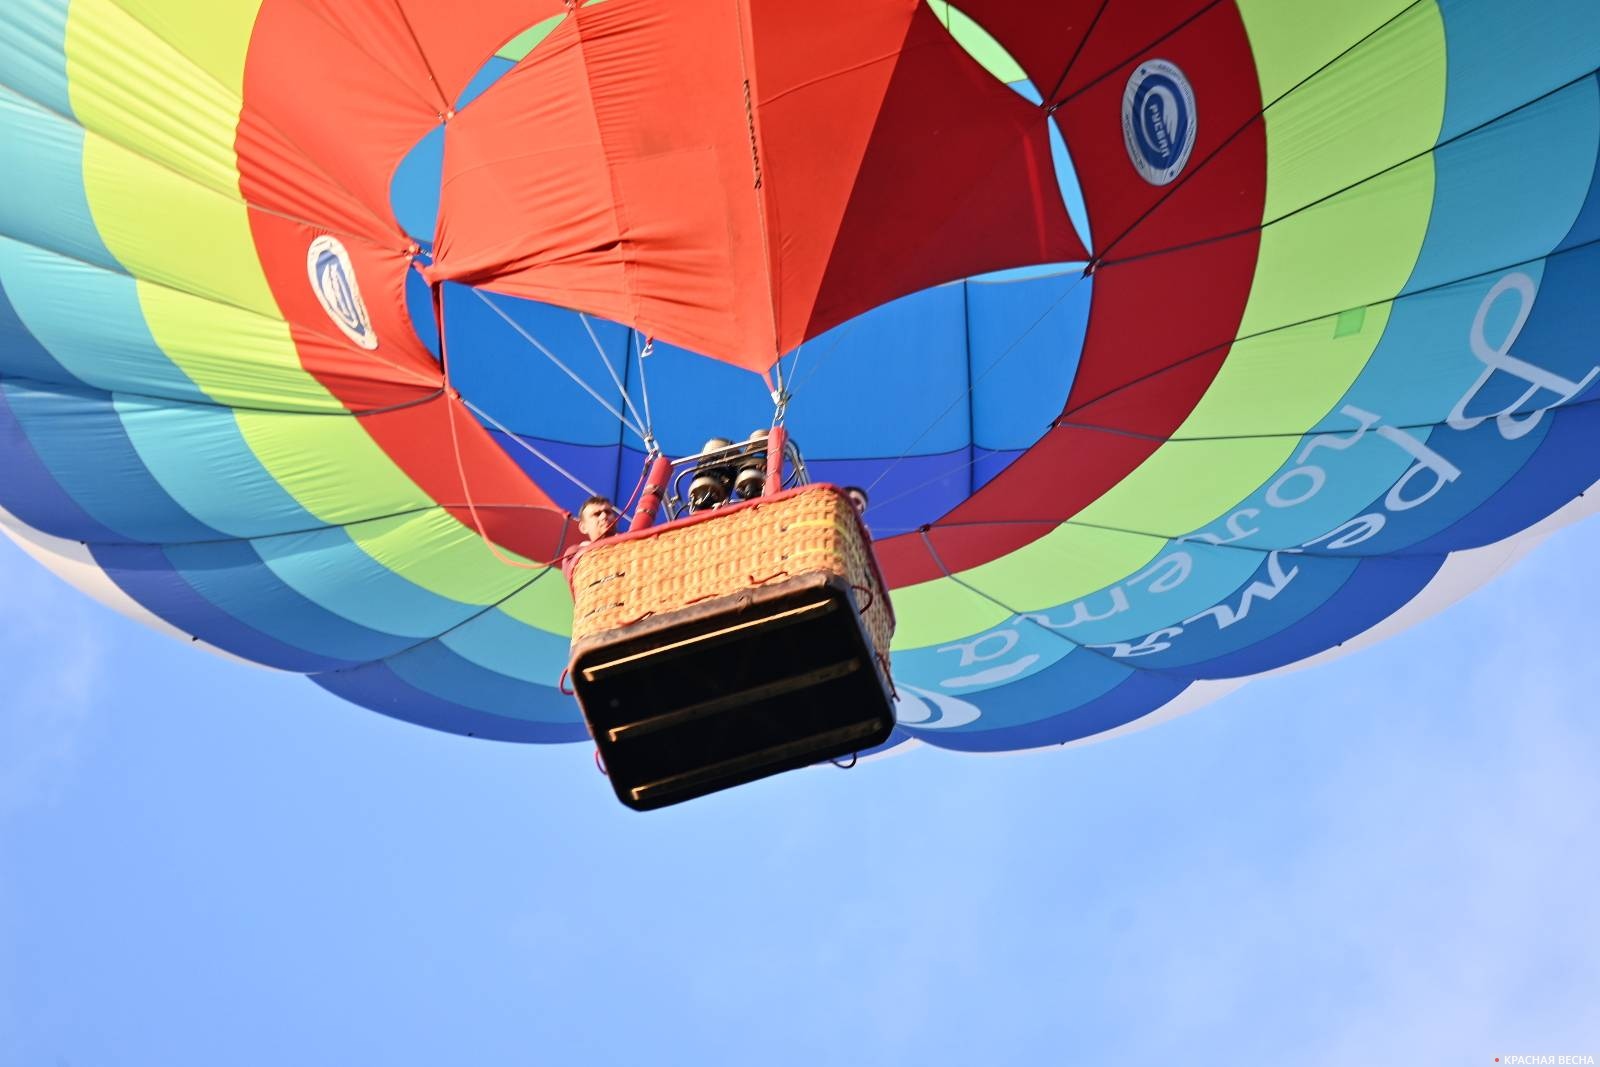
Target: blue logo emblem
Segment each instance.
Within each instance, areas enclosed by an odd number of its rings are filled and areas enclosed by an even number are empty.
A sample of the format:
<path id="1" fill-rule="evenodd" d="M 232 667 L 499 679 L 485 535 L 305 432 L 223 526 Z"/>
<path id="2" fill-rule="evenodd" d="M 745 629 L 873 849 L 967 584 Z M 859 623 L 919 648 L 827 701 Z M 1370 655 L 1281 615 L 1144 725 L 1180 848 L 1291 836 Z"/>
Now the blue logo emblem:
<path id="1" fill-rule="evenodd" d="M 1196 139 L 1197 117 L 1193 90 L 1187 78 L 1177 66 L 1165 60 L 1154 59 L 1142 63 L 1130 77 L 1123 96 L 1122 121 L 1126 147 L 1133 166 L 1147 182 L 1159 186 L 1171 183 L 1181 173 L 1189 158 Z"/>
<path id="2" fill-rule="evenodd" d="M 347 250 L 337 238 L 325 234 L 315 239 L 308 250 L 307 263 L 309 279 L 317 298 L 331 319 L 349 339 L 365 349 L 376 349 L 378 341 L 359 289 L 358 283 Z"/>

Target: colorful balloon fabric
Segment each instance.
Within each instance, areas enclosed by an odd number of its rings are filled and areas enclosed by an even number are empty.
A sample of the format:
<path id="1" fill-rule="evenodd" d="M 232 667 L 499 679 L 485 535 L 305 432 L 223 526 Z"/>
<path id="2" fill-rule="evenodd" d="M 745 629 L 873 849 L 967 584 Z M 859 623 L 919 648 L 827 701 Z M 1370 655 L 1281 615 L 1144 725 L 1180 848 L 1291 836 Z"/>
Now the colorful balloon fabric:
<path id="1" fill-rule="evenodd" d="M 478 0 L 19 0 L 0 9 L 0 529 L 64 577 L 121 610 L 217 651 L 308 677 L 332 693 L 398 718 L 477 737 L 556 742 L 586 737 L 574 702 L 560 692 L 571 600 L 553 561 L 574 535 L 567 515 L 593 490 L 628 500 L 651 439 L 676 456 L 769 425 L 777 383 L 814 478 L 870 488 L 869 520 L 896 600 L 899 743 L 989 752 L 1070 742 L 1163 720 L 1256 675 L 1343 651 L 1398 629 L 1471 589 L 1555 525 L 1583 514 L 1600 469 L 1600 182 L 1600 7 L 1589 0 L 1300 0 L 739 0 Z"/>

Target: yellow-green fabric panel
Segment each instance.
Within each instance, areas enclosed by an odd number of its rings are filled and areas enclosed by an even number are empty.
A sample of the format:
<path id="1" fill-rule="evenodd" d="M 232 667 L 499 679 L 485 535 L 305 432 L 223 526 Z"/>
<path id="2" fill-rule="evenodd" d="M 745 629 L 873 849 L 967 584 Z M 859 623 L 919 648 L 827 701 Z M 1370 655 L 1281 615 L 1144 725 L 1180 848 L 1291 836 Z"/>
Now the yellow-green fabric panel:
<path id="1" fill-rule="evenodd" d="M 1443 21 L 1436 5 L 1417 4 L 1278 101 L 1270 102 L 1265 112 L 1268 150 L 1267 192 L 1263 218 L 1268 222 L 1362 181 L 1388 168 L 1432 149 L 1443 123 L 1447 71 Z M 1287 17 L 1288 4 L 1274 6 L 1278 19 Z M 1247 318 L 1245 334 L 1253 324 Z"/>
<path id="2" fill-rule="evenodd" d="M 896 629 L 891 646 L 893 652 L 946 643 L 998 625 L 1010 617 L 1010 612 L 947 577 L 896 589 L 893 595 Z"/>
<path id="3" fill-rule="evenodd" d="M 237 94 L 242 92 L 245 65 L 252 31 L 260 8 L 260 0 L 116 0 L 116 6 L 170 45 L 215 80 Z"/>
<path id="4" fill-rule="evenodd" d="M 70 99 L 80 125 L 226 196 L 238 196 L 238 179 L 233 139 L 241 106 L 238 87 L 228 87 L 183 55 L 112 0 L 75 0 L 68 18 L 66 44 Z"/>
<path id="5" fill-rule="evenodd" d="M 83 154 L 83 184 L 96 226 L 107 247 L 132 275 L 278 320 L 282 318 L 259 264 L 242 198 L 217 191 L 92 131 L 85 136 Z"/>
<path id="6" fill-rule="evenodd" d="M 348 529 L 353 541 L 375 560 L 403 578 L 434 594 L 465 603 L 484 605 L 496 603 L 528 580 L 530 571 L 505 564 L 497 559 L 476 531 L 458 521 L 441 507 L 424 513 L 368 522 Z"/>
<path id="7" fill-rule="evenodd" d="M 301 366 L 288 326 L 281 320 L 146 281 L 137 281 L 137 289 L 141 308 L 153 336 L 165 354 L 209 397 L 223 405 L 327 413 L 346 413 L 346 407 Z"/>

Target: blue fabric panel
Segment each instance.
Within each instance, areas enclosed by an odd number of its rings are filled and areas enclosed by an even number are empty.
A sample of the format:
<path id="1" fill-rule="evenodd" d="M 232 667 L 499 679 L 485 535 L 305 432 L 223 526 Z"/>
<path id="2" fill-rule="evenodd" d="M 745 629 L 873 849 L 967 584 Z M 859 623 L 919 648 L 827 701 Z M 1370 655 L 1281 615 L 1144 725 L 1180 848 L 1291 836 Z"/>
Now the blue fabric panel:
<path id="1" fill-rule="evenodd" d="M 200 401 L 209 399 L 156 343 L 145 320 L 134 278 L 25 244 L 0 238 L 0 277 L 18 319 L 76 380 L 97 389 Z"/>
<path id="2" fill-rule="evenodd" d="M 1194 678 L 1202 665 L 1261 642 L 1317 610 L 1339 590 L 1357 568 L 1361 560 L 1283 553 L 1265 558 L 1261 566 L 1239 590 L 1204 613 L 1199 612 L 1169 628 L 1175 632 L 1160 631 L 1161 649 L 1135 657 L 1142 668 L 1183 670 Z"/>
<path id="3" fill-rule="evenodd" d="M 1572 228 L 1558 249 L 1562 251 L 1600 239 L 1600 158 L 1597 158 L 1595 169 L 1590 175 L 1588 192 L 1582 209 Z M 1587 84 L 1600 85 L 1600 79 L 1590 78 Z"/>
<path id="4" fill-rule="evenodd" d="M 1509 482 L 1520 478 L 1530 457 L 1540 447 L 1549 429 L 1551 418 L 1547 415 L 1532 432 L 1514 441 L 1504 440 L 1489 422 L 1469 431 L 1434 430 L 1429 439 L 1432 447 L 1464 473 L 1457 480 L 1448 484 L 1424 505 L 1404 512 L 1388 511 L 1388 520 L 1382 532 L 1360 547 L 1362 554 L 1374 555 L 1416 550 L 1417 545 L 1427 543 L 1440 552 L 1477 547 L 1484 542 L 1468 539 L 1466 530 L 1456 525 Z M 1523 528 L 1537 520 L 1533 515 L 1516 514 L 1515 528 Z M 1583 487 L 1577 486 L 1554 506 L 1559 506 Z"/>
<path id="5" fill-rule="evenodd" d="M 73 115 L 67 85 L 65 36 L 69 0 L 33 0 L 27 3 L 11 1 L 0 5 L 0 71 L 5 71 L 4 84 L 65 117 Z"/>
<path id="6" fill-rule="evenodd" d="M 122 536 L 93 519 L 61 486 L 39 458 L 22 426 L 15 417 L 8 401 L 4 380 L 0 380 L 0 452 L 5 458 L 0 464 L 0 505 L 34 529 L 54 536 L 82 542 L 109 542 L 122 540 Z"/>
<path id="7" fill-rule="evenodd" d="M 431 289 L 418 270 L 407 271 L 404 286 L 404 294 L 407 311 L 415 333 L 432 354 L 437 362 L 442 356 L 437 327 L 433 312 Z M 425 255 L 418 258 L 420 262 L 426 263 L 431 261 Z"/>
<path id="8" fill-rule="evenodd" d="M 1517 477 L 1507 483 L 1475 509 L 1436 536 L 1411 546 L 1412 552 L 1444 552 L 1467 546 L 1490 544 L 1510 536 L 1544 518 L 1586 491 L 1595 479 L 1593 467 L 1571 461 L 1573 457 L 1600 454 L 1600 410 L 1591 402 L 1575 407 L 1560 409 L 1547 414 L 1537 433 L 1544 434 L 1539 449 Z"/>
<path id="9" fill-rule="evenodd" d="M 534 684 L 553 686 L 557 684 L 571 656 L 568 637 L 545 631 L 512 618 L 498 608 L 484 613 L 441 635 L 440 642 L 463 659 L 500 674 Z M 561 581 L 559 569 L 535 581 Z"/>
<path id="10" fill-rule="evenodd" d="M 1440 0 L 1439 7 L 1444 24 L 1449 72 L 1442 139 L 1446 139 L 1593 70 L 1594 41 L 1600 40 L 1600 7 L 1588 0 L 1543 0 L 1529 4 L 1488 3 L 1483 0 Z"/>
<path id="11" fill-rule="evenodd" d="M 186 581 L 158 546 L 97 544 L 90 547 L 95 561 L 121 589 L 147 609 L 172 625 L 232 654 L 272 667 L 297 672 L 323 671 L 350 665 L 345 661 L 280 642 L 250 627 L 203 596 Z"/>
<path id="12" fill-rule="evenodd" d="M 1562 241 L 1583 208 L 1600 143 L 1600 93 L 1593 78 L 1584 81 L 1517 111 L 1434 152 L 1436 193 L 1426 239 L 1406 292 L 1544 256 Z"/>
<path id="13" fill-rule="evenodd" d="M 627 455 L 614 446 L 588 446 L 526 437 L 526 443 L 599 494 L 607 496 L 621 505 L 637 480 L 639 467 L 629 462 L 626 485 L 619 477 L 619 455 Z M 548 462 L 491 427 L 488 433 L 514 461 L 561 507 L 574 515 L 588 494 L 585 489 L 562 476 Z M 642 459 L 642 451 L 635 454 Z"/>
<path id="14" fill-rule="evenodd" d="M 175 568 L 201 595 L 242 622 L 287 645 L 317 650 L 342 662 L 366 662 L 390 656 L 416 643 L 416 638 L 380 632 L 359 625 L 330 612 L 287 586 L 267 567 L 249 542 L 224 541 L 214 543 L 165 546 L 165 551 Z"/>
<path id="15" fill-rule="evenodd" d="M 1119 684 L 1073 710 L 995 730 L 964 730 L 922 731 L 913 735 L 925 743 L 950 750 L 972 752 L 997 752 L 1069 742 L 1120 726 L 1146 715 L 1179 696 L 1191 681 L 1184 676 L 1146 670 L 1130 671 Z M 1060 692 L 1071 692 L 1072 682 L 1046 674 L 1018 685 L 1037 711 L 1060 706 Z M 983 701 L 987 720 L 990 700 Z"/>
<path id="16" fill-rule="evenodd" d="M 556 689 L 560 672 L 547 684 L 536 684 L 518 680 L 477 665 L 459 656 L 437 641 L 429 641 L 386 661 L 392 673 L 416 689 L 442 699 L 495 716 L 570 727 L 586 731 L 575 698 Z"/>
<path id="17" fill-rule="evenodd" d="M 435 239 L 441 189 L 446 126 L 442 124 L 433 128 L 404 156 L 392 175 L 390 187 L 390 200 L 397 219 L 404 230 L 415 240 L 431 242 Z"/>
<path id="18" fill-rule="evenodd" d="M 944 453 L 966 448 L 971 443 L 969 343 L 964 284 L 955 282 L 906 296 L 863 314 L 810 341 L 792 360 L 797 386 L 789 417 L 790 428 L 810 458 L 826 459 Z"/>
<path id="19" fill-rule="evenodd" d="M 882 538 L 913 530 L 942 516 L 965 500 L 969 494 L 972 467 L 968 449 L 950 453 L 907 457 L 898 461 L 868 460 L 812 460 L 807 452 L 807 466 L 813 481 L 870 487 L 869 507 L 866 517 L 875 537 Z"/>
<path id="20" fill-rule="evenodd" d="M 1378 624 L 1408 603 L 1431 581 L 1445 561 L 1443 556 L 1412 556 L 1362 560 L 1345 582 L 1313 612 L 1233 654 L 1216 658 L 1191 668 L 1202 677 L 1229 678 L 1262 672 L 1292 663 L 1338 645 Z"/>
<path id="21" fill-rule="evenodd" d="M 310 675 L 311 680 L 340 698 L 403 721 L 465 736 L 508 741 L 544 743 L 577 742 L 589 739 L 584 725 L 557 724 L 512 718 L 486 713 L 444 700 L 418 690 L 397 676 L 385 663 L 374 663 L 359 668 Z"/>
<path id="22" fill-rule="evenodd" d="M 233 411 L 222 407 L 119 397 L 115 406 L 125 430 L 145 466 L 169 494 L 197 520 L 232 537 L 258 537 L 320 527 L 324 522 L 302 507 L 263 466 L 243 436 Z M 273 418 L 294 419 L 341 418 L 345 415 L 280 415 Z"/>
<path id="23" fill-rule="evenodd" d="M 429 591 L 389 569 L 356 544 L 344 527 L 332 527 L 300 533 L 258 539 L 252 542 L 257 555 L 278 580 L 327 611 L 374 632 L 397 635 L 415 640 L 436 636 L 483 611 L 484 606 L 460 602 Z"/>
<path id="24" fill-rule="evenodd" d="M 19 383 L 0 381 L 0 391 L 50 474 L 87 513 L 119 535 L 113 539 L 156 543 L 207 540 L 221 538 L 220 532 L 196 520 L 167 494 L 143 464 L 129 439 L 109 395 L 96 391 L 61 387 L 48 391 Z"/>
<path id="25" fill-rule="evenodd" d="M 579 315 L 565 309 L 490 293 L 491 308 L 470 288 L 447 282 L 443 291 L 447 352 L 452 383 L 466 397 L 511 431 L 532 437 L 594 446 L 618 444 L 622 432 L 617 419 L 496 312 L 497 306 L 618 411 L 624 410 L 620 397 Z M 614 369 L 621 375 L 631 339 L 630 331 L 601 319 L 589 319 Z M 540 484 L 554 484 L 548 476 L 541 476 Z M 652 395 L 658 385 L 652 376 Z"/>
<path id="26" fill-rule="evenodd" d="M 0 236 L 113 270 L 120 269 L 98 233 L 89 209 L 83 182 L 83 148 L 85 133 L 75 122 L 13 93 L 0 84 L 0 174 L 6 175 L 6 195 L 0 198 Z M 0 55 L 6 48 L 6 33 L 0 28 Z M 0 61 L 7 80 L 14 73 Z M 0 22 L 8 16 L 0 9 Z"/>
<path id="27" fill-rule="evenodd" d="M 0 279 L 0 378 L 16 378 L 39 383 L 66 384 L 80 384 L 38 341 L 19 319 L 6 293 L 2 279 Z"/>
<path id="28" fill-rule="evenodd" d="M 986 450 L 1017 451 L 1032 447 L 1061 413 L 1077 369 L 1088 321 L 1093 280 L 1076 272 L 1009 282 L 974 280 L 965 283 L 971 368 L 973 443 Z"/>

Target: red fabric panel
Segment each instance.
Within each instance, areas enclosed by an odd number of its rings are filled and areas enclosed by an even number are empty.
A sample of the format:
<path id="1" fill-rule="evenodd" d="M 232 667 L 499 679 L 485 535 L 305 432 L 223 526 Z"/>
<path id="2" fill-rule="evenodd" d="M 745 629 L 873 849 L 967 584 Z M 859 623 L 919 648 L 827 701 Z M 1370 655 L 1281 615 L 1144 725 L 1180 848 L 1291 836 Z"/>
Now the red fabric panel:
<path id="1" fill-rule="evenodd" d="M 744 1 L 743 25 L 726 4 L 612 0 L 583 9 L 449 126 L 437 259 L 430 275 L 597 312 L 686 347 L 758 371 L 808 336 L 899 295 L 980 270 L 1084 255 L 1058 200 L 1041 113 L 978 69 L 918 0 Z"/>
<path id="2" fill-rule="evenodd" d="M 435 265 L 428 274 L 603 314 L 697 350 L 745 351 L 771 328 L 754 172 L 738 64 L 738 29 L 726 7 L 691 4 L 676 8 L 610 0 L 567 19 L 527 59 L 459 115 L 448 128 Z"/>
<path id="3" fill-rule="evenodd" d="M 249 214 L 259 260 L 279 308 L 290 324 L 302 366 L 350 409 L 357 412 L 417 401 L 442 388 L 442 374 L 436 360 L 416 336 L 404 303 L 404 277 L 411 264 L 408 254 L 354 239 L 343 239 L 379 344 L 373 351 L 360 348 L 339 329 L 319 301 L 308 276 L 307 257 L 312 240 L 329 231 L 307 226 L 264 211 Z M 244 183 L 248 197 L 250 184 L 247 171 Z"/>
<path id="4" fill-rule="evenodd" d="M 746 354 L 760 368 L 771 362 L 772 323 L 750 133 L 741 86 L 739 32 L 732 5 L 642 3 L 637 0 L 609 0 L 571 16 L 518 66 L 448 125 L 436 258 L 429 275 L 606 315 L 695 350 Z"/>

